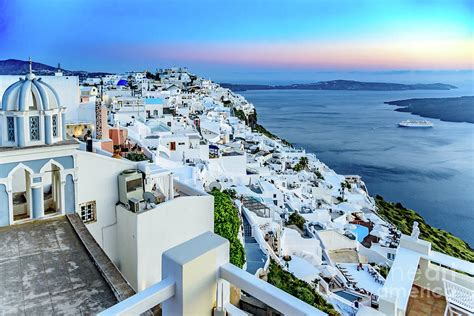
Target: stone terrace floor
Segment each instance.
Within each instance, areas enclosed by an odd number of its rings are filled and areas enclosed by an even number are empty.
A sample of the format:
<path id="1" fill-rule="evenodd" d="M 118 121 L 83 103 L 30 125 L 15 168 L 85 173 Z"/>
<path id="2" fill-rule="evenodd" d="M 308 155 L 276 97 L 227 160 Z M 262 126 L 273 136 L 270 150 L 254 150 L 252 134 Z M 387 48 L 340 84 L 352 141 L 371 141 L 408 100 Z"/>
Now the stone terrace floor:
<path id="1" fill-rule="evenodd" d="M 439 315 L 443 315 L 446 307 L 446 300 L 444 296 L 437 294 L 425 289 L 419 287 L 415 285 L 413 285 L 408 304 L 407 315 L 411 316 L 432 315 L 434 316 Z"/>
<path id="2" fill-rule="evenodd" d="M 48 314 L 87 315 L 94 314 L 115 304 L 117 301 L 110 288 L 97 269 L 89 255 L 68 221 L 64 216 L 46 220 L 42 220 L 0 228 L 0 315 L 40 315 Z"/>

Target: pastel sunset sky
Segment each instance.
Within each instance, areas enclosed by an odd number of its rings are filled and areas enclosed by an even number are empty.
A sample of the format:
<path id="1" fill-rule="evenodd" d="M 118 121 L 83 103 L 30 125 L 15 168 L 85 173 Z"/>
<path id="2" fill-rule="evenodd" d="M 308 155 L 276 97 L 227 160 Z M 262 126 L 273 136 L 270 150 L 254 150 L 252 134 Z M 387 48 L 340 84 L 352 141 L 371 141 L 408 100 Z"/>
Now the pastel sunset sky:
<path id="1" fill-rule="evenodd" d="M 118 71 L 134 69 L 152 69 L 174 65 L 188 66 L 196 71 L 235 71 L 249 69 L 265 71 L 287 70 L 342 71 L 444 70 L 473 70 L 474 54 L 474 1 L 468 0 L 307 0 L 269 1 L 249 0 L 213 1 L 209 0 L 179 1 L 138 0 L 134 1 L 93 0 L 50 0 L 46 1 L 26 0 L 0 0 L 0 59 L 14 58 L 25 59 L 31 55 L 35 61 L 51 64 L 61 63 L 67 69 Z"/>

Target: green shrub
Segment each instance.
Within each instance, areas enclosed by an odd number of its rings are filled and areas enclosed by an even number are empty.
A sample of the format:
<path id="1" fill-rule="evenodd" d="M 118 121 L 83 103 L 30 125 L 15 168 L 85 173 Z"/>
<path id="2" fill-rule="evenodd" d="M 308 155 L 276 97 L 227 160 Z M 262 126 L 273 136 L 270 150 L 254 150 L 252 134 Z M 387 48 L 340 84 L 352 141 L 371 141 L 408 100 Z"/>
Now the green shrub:
<path id="1" fill-rule="evenodd" d="M 234 110 L 234 116 L 238 118 L 240 120 L 246 123 L 247 123 L 247 119 L 243 110 L 235 109 Z"/>
<path id="2" fill-rule="evenodd" d="M 421 239 L 431 242 L 433 250 L 441 252 L 451 256 L 472 262 L 474 262 L 474 250 L 463 240 L 446 231 L 429 226 L 420 215 L 414 211 L 406 208 L 400 203 L 393 203 L 385 201 L 381 196 L 377 195 L 375 199 L 379 215 L 396 226 L 403 234 L 410 235 L 412 231 L 413 224 L 416 220 L 419 224 L 420 234 Z"/>
<path id="3" fill-rule="evenodd" d="M 232 189 L 227 189 L 223 190 L 223 193 L 230 197 L 231 199 L 235 199 L 237 198 L 237 194 L 236 190 Z"/>
<path id="4" fill-rule="evenodd" d="M 295 211 L 290 215 L 288 220 L 287 225 L 294 225 L 301 229 L 302 230 L 304 230 L 304 224 L 306 221 L 300 214 Z"/>
<path id="5" fill-rule="evenodd" d="M 131 152 L 126 155 L 126 159 L 130 160 L 131 161 L 145 161 L 150 159 L 145 155 L 145 154 L 137 152 Z"/>
<path id="6" fill-rule="evenodd" d="M 319 170 L 316 170 L 314 173 L 318 179 L 323 180 L 324 180 L 324 177 Z"/>
<path id="7" fill-rule="evenodd" d="M 240 221 L 237 210 L 234 206 L 231 197 L 225 193 L 218 190 L 219 189 L 214 189 L 211 193 L 214 197 L 214 232 L 230 241 L 230 262 L 238 267 L 242 268 L 245 262 L 245 254 L 243 246 L 238 238 L 238 234 L 240 226 Z"/>
<path id="8" fill-rule="evenodd" d="M 390 268 L 391 267 L 389 267 L 385 265 L 381 265 L 383 266 L 379 266 L 379 273 L 380 273 L 382 277 L 387 278 Z"/>
<path id="9" fill-rule="evenodd" d="M 268 276 L 268 283 L 269 283 L 290 294 L 305 302 L 326 313 L 329 315 L 339 315 L 332 305 L 327 302 L 311 285 L 297 278 L 292 274 L 281 267 L 273 260 L 271 260 Z"/>

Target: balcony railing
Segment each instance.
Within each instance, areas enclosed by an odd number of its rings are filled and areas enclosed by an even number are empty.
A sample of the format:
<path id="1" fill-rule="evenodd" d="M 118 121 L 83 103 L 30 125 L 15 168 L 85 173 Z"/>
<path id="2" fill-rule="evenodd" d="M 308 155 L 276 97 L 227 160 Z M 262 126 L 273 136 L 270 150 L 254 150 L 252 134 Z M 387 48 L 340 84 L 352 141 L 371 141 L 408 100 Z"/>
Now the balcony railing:
<path id="1" fill-rule="evenodd" d="M 421 240 L 416 237 L 402 235 L 401 242 L 396 254 L 395 260 L 388 275 L 384 286 L 381 290 L 380 301 L 380 310 L 388 315 L 394 315 L 405 314 L 407 310 L 411 292 L 414 285 L 440 295 L 444 295 L 445 287 L 444 280 L 448 280 L 452 284 L 456 284 L 462 287 L 468 288 L 471 292 L 474 290 L 474 264 L 460 259 L 456 258 L 431 250 L 431 245 L 428 241 Z"/>
<path id="2" fill-rule="evenodd" d="M 212 233 L 208 232 L 190 240 L 167 251 L 163 255 L 163 280 L 156 284 L 98 314 L 102 316 L 140 314 L 145 312 L 159 304 L 163 304 L 163 316 L 176 314 L 185 315 L 198 314 L 203 311 L 208 314 L 215 308 L 221 312 L 225 309 L 229 315 L 246 315 L 241 310 L 229 303 L 229 283 L 243 290 L 269 306 L 287 315 L 326 315 L 325 313 L 245 271 L 229 263 L 228 241 Z"/>

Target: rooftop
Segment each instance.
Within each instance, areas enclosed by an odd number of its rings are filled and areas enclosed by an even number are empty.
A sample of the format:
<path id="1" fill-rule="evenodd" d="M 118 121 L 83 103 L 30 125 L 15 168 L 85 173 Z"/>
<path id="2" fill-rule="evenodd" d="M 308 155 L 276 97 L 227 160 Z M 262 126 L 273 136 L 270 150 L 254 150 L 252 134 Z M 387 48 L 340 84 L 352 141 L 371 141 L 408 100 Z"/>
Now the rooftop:
<path id="1" fill-rule="evenodd" d="M 16 150 L 16 151 L 33 149 L 37 150 L 40 148 L 48 148 L 64 146 L 69 145 L 78 145 L 78 141 L 73 138 L 71 138 L 66 140 L 55 142 L 57 143 L 49 144 L 37 145 L 33 146 L 23 147 L 0 147 L 0 152 L 5 152 L 12 151 Z"/>
<path id="2" fill-rule="evenodd" d="M 105 309 L 117 303 L 117 299 L 107 282 L 102 276 L 86 249 L 66 217 L 54 217 L 56 218 L 0 228 L 0 313 L 5 314 L 49 314 L 53 313 L 78 314 L 92 314 Z"/>

